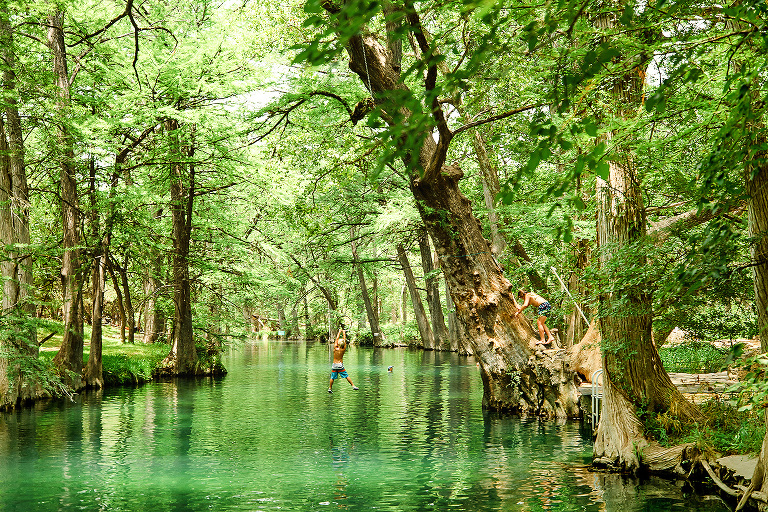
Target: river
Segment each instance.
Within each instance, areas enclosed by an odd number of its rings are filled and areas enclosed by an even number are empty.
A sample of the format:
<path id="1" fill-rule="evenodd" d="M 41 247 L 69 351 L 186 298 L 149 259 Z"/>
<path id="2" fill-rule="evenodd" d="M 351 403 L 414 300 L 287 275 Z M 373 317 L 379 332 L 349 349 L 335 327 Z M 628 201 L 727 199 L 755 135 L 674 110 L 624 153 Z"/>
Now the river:
<path id="1" fill-rule="evenodd" d="M 682 485 L 659 478 L 635 479 L 589 471 L 591 444 L 588 430 L 578 422 L 524 420 L 485 413 L 481 407 L 482 385 L 474 359 L 450 353 L 350 347 L 344 361 L 358 392 L 345 381 L 336 381 L 333 394 L 328 394 L 329 358 L 328 345 L 258 340 L 231 351 L 223 360 L 230 373 L 224 378 L 160 383 L 83 394 L 74 400 L 42 403 L 33 408 L 0 415 L 0 511 L 333 511 L 337 510 L 416 511 L 728 511 L 718 498 L 688 493 Z"/>

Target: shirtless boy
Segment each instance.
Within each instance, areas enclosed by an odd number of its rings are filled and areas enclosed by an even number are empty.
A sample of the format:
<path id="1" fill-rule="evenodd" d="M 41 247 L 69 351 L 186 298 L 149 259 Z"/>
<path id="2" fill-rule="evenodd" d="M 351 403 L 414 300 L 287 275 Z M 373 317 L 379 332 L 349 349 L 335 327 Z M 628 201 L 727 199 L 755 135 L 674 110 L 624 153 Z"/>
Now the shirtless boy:
<path id="1" fill-rule="evenodd" d="M 523 302 L 522 306 L 518 305 L 516 313 L 513 315 L 516 317 L 526 308 L 530 305 L 536 306 L 538 314 L 538 322 L 537 322 L 540 338 L 540 344 L 550 344 L 554 339 L 545 322 L 552 309 L 551 304 L 545 299 L 539 295 L 533 292 L 526 292 L 522 289 L 518 289 L 518 296 Z"/>
<path id="2" fill-rule="evenodd" d="M 334 343 L 333 358 L 332 369 L 328 392 L 328 393 L 332 393 L 332 387 L 335 379 L 340 378 L 338 377 L 345 378 L 351 384 L 354 391 L 360 389 L 354 385 L 347 372 L 344 368 L 343 357 L 347 347 L 347 340 L 346 333 L 343 327 L 340 328 Z"/>

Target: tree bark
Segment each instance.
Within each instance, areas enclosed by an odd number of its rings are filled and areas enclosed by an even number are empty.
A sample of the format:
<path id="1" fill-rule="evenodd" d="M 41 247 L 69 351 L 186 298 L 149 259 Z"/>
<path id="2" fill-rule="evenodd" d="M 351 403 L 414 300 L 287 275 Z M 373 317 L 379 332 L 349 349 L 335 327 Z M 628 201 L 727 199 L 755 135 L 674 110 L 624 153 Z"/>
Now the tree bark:
<path id="1" fill-rule="evenodd" d="M 84 376 L 85 386 L 93 388 L 102 388 L 104 384 L 102 359 L 103 337 L 102 327 L 103 323 L 103 306 L 105 275 L 105 255 L 102 249 L 95 259 L 92 271 L 92 285 L 93 289 L 92 310 L 92 320 L 91 324 L 92 328 L 89 355 L 85 370 Z"/>
<path id="2" fill-rule="evenodd" d="M 63 241 L 62 245 L 63 251 L 61 278 L 63 292 L 62 307 L 63 311 L 64 333 L 60 349 L 54 359 L 56 366 L 62 370 L 65 383 L 75 390 L 83 389 L 84 384 L 82 379 L 83 365 L 83 321 L 80 306 L 82 299 L 82 286 L 85 278 L 82 274 L 80 255 L 80 219 L 76 176 L 73 164 L 74 154 L 71 134 L 67 126 L 68 113 L 70 106 L 70 87 L 67 66 L 67 58 L 63 27 L 63 12 L 57 11 L 48 17 L 48 41 L 53 57 L 53 69 L 56 80 L 58 127 L 58 154 L 60 177 L 60 191 L 62 215 Z"/>
<path id="3" fill-rule="evenodd" d="M 173 256 L 172 261 L 175 309 L 172 346 L 169 354 L 163 362 L 163 366 L 172 375 L 194 375 L 197 370 L 198 357 L 193 337 L 191 299 L 191 286 L 189 272 L 189 255 L 195 182 L 193 165 L 184 162 L 180 145 L 179 124 L 175 119 L 169 119 L 164 122 L 169 141 L 171 162 L 170 167 L 170 207 L 172 219 Z"/>
<path id="4" fill-rule="evenodd" d="M 402 244 L 398 244 L 397 249 L 398 259 L 402 267 L 413 308 L 414 314 L 417 324 L 419 330 L 422 347 L 427 350 L 434 350 L 435 346 L 435 342 L 433 332 L 426 315 L 407 255 Z"/>
<path id="5" fill-rule="evenodd" d="M 762 352 L 768 351 L 768 166 L 764 163 L 768 155 L 768 151 L 760 151 L 753 158 L 756 163 L 747 166 L 745 181 L 748 204 L 749 233 L 752 240 L 750 249 L 751 255 L 755 300 L 758 315 L 758 330 Z M 761 141 L 756 141 L 756 144 L 768 142 L 764 136 Z"/>

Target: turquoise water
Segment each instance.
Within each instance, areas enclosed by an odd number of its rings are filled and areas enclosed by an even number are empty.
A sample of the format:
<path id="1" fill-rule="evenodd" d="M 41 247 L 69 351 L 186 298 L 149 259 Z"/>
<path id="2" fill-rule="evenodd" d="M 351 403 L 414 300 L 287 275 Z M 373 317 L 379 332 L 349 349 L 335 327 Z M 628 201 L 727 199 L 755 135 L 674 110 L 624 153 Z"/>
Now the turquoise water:
<path id="1" fill-rule="evenodd" d="M 591 472 L 588 467 L 591 451 L 590 435 L 579 424 L 516 419 L 484 413 L 480 407 L 482 386 L 474 360 L 454 354 L 351 347 L 345 357 L 346 368 L 360 391 L 353 391 L 346 381 L 336 382 L 333 395 L 328 395 L 329 357 L 327 345 L 259 340 L 227 355 L 225 363 L 230 372 L 225 378 L 163 383 L 83 395 L 74 402 L 43 403 L 34 409 L 0 415 L 0 511 L 287 511 L 379 510 L 384 511 L 572 511 L 729 510 L 715 498 L 685 495 L 678 484 L 659 479 L 637 480 Z"/>

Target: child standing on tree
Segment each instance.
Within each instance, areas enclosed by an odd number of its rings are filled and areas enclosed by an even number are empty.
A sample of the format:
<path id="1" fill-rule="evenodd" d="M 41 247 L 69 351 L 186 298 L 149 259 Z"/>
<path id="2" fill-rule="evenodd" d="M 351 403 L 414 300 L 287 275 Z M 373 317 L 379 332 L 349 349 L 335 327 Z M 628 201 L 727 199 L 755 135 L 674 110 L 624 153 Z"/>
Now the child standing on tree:
<path id="1" fill-rule="evenodd" d="M 338 377 L 345 378 L 352 386 L 352 390 L 358 390 L 359 388 L 355 386 L 344 368 L 343 357 L 347 347 L 347 339 L 345 330 L 342 325 L 337 334 L 334 344 L 333 359 L 331 376 L 329 386 L 328 393 L 332 393 L 332 387 L 335 379 L 340 378 Z"/>
<path id="2" fill-rule="evenodd" d="M 551 313 L 551 304 L 545 299 L 539 295 L 533 292 L 525 292 L 522 288 L 518 290 L 518 296 L 523 302 L 522 306 L 517 305 L 517 310 L 514 316 L 517 317 L 524 309 L 530 305 L 536 306 L 538 314 L 538 322 L 537 322 L 540 338 L 539 344 L 548 344 L 555 340 L 545 323 L 547 318 Z"/>

